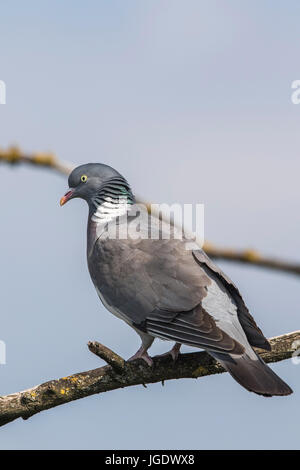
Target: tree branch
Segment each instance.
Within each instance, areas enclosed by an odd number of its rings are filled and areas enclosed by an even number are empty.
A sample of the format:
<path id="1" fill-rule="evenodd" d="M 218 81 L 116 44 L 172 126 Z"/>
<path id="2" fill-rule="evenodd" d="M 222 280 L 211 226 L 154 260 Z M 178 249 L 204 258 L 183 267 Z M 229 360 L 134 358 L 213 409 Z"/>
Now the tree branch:
<path id="1" fill-rule="evenodd" d="M 17 146 L 13 146 L 5 150 L 0 149 L 0 162 L 8 163 L 9 164 L 14 165 L 23 163 L 28 164 L 35 166 L 40 166 L 56 170 L 56 171 L 65 175 L 69 175 L 73 168 L 74 168 L 74 164 L 67 162 L 60 161 L 53 153 L 40 153 L 36 152 L 31 154 L 23 154 Z"/>
<path id="2" fill-rule="evenodd" d="M 204 251 L 212 258 L 216 259 L 220 259 L 232 262 L 237 262 L 278 271 L 282 271 L 291 274 L 300 275 L 300 263 L 295 263 L 279 259 L 264 256 L 255 250 L 252 249 L 240 250 L 221 248 L 216 247 L 210 243 L 206 242 L 203 247 Z"/>
<path id="3" fill-rule="evenodd" d="M 262 256 L 256 251 L 251 249 L 241 251 L 230 249 L 224 249 L 216 247 L 207 241 L 203 248 L 208 255 L 212 258 L 253 265 L 259 267 L 266 268 L 293 274 L 300 275 L 300 263 L 293 263 L 278 259 L 270 258 Z M 60 161 L 53 153 L 40 153 L 24 154 L 16 147 L 11 147 L 7 150 L 0 150 L 0 162 L 2 162 L 15 165 L 23 163 L 35 166 L 41 166 L 46 168 L 53 169 L 64 175 L 68 175 L 74 167 L 73 163 Z M 139 202 L 146 205 L 149 211 L 151 206 L 152 205 L 139 198 Z"/>
<path id="4" fill-rule="evenodd" d="M 154 367 L 149 367 L 140 359 L 130 362 L 126 362 L 115 353 L 97 342 L 93 342 L 88 345 L 91 350 L 111 364 L 111 365 L 79 373 L 56 380 L 52 380 L 22 392 L 0 397 L 0 427 L 19 418 L 26 419 L 42 411 L 88 396 L 135 385 L 142 385 L 180 378 L 195 378 L 225 372 L 221 365 L 205 352 L 181 354 L 175 364 L 170 357 L 154 357 Z M 276 362 L 290 358 L 300 345 L 300 330 L 269 339 L 273 350 L 269 352 L 258 351 L 266 362 Z"/>

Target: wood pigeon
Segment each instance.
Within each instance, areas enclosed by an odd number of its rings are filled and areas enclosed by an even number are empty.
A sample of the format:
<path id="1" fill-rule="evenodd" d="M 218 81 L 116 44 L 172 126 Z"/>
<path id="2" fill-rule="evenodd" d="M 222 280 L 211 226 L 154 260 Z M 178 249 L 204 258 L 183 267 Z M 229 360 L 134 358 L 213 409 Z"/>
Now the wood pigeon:
<path id="1" fill-rule="evenodd" d="M 208 257 L 201 248 L 187 249 L 185 238 L 164 237 L 164 229 L 158 218 L 147 214 L 147 219 L 139 220 L 139 232 L 131 237 L 128 227 L 137 220 L 134 196 L 128 183 L 122 175 L 108 165 L 97 163 L 88 163 L 75 168 L 70 175 L 68 181 L 70 190 L 61 198 L 61 205 L 74 198 L 82 198 L 88 203 L 89 209 L 87 237 L 87 257 L 89 272 L 99 297 L 107 309 L 130 325 L 140 335 L 142 346 L 131 359 L 142 358 L 151 366 L 152 361 L 147 351 L 156 337 L 176 342 L 170 353 L 175 361 L 182 344 L 197 347 L 205 350 L 220 362 L 236 381 L 248 390 L 264 396 L 292 394 L 291 388 L 276 375 L 253 350 L 252 346 L 268 350 L 272 348 L 250 314 L 236 286 Z M 117 227 L 119 235 L 125 227 L 125 236 L 115 236 Z"/>

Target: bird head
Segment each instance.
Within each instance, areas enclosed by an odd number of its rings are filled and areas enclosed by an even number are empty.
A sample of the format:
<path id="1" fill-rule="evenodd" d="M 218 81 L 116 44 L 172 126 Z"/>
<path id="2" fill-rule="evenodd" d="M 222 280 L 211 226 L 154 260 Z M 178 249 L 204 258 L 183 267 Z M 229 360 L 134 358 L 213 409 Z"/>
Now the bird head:
<path id="1" fill-rule="evenodd" d="M 79 166 L 72 171 L 68 179 L 69 190 L 60 200 L 60 205 L 62 206 L 71 199 L 78 198 L 84 199 L 89 204 L 90 208 L 96 208 L 108 197 L 115 199 L 124 196 L 133 201 L 133 196 L 126 180 L 122 175 L 108 165 L 97 163 L 90 163 Z"/>

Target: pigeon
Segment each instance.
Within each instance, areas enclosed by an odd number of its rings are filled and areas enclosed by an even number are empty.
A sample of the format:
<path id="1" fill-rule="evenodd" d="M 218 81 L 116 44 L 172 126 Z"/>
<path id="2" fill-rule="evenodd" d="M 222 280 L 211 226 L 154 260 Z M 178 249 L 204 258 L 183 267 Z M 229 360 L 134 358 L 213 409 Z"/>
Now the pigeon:
<path id="1" fill-rule="evenodd" d="M 194 244 L 193 249 L 188 249 L 185 237 L 164 236 L 166 229 L 158 218 L 147 213 L 147 217 L 139 217 L 134 195 L 128 182 L 118 171 L 107 165 L 99 163 L 87 163 L 74 169 L 68 177 L 69 190 L 60 200 L 61 205 L 74 198 L 85 199 L 89 208 L 87 235 L 87 260 L 90 275 L 99 297 L 106 308 L 133 328 L 141 338 L 141 347 L 129 360 L 142 359 L 150 366 L 154 363 L 147 352 L 156 337 L 176 343 L 169 352 L 176 362 L 182 344 L 205 350 L 223 366 L 239 384 L 249 391 L 265 396 L 279 396 L 292 394 L 292 389 L 267 366 L 252 347 L 256 347 L 270 351 L 271 346 L 249 312 L 237 287 L 209 258 L 200 246 Z"/>

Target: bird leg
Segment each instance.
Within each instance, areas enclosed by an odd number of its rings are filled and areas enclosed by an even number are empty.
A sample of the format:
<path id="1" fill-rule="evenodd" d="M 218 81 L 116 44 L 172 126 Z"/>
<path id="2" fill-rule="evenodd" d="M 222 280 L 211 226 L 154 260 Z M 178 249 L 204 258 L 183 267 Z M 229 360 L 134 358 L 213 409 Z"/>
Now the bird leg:
<path id="1" fill-rule="evenodd" d="M 128 361 L 133 361 L 140 358 L 144 360 L 147 364 L 147 365 L 151 367 L 153 365 L 153 361 L 151 357 L 148 355 L 147 351 L 148 347 L 145 347 L 142 343 L 142 345 L 139 349 L 133 356 L 128 359 Z"/>
<path id="2" fill-rule="evenodd" d="M 182 345 L 183 344 L 179 343 L 176 342 L 170 351 L 167 352 L 163 354 L 156 356 L 159 357 L 164 357 L 170 355 L 175 363 L 180 353 L 180 349 Z"/>
<path id="3" fill-rule="evenodd" d="M 154 341 L 154 337 L 135 328 L 134 328 L 139 335 L 142 341 L 142 344 L 138 351 L 131 357 L 127 361 L 132 361 L 139 358 L 143 359 L 147 364 L 149 367 L 153 366 L 153 362 L 152 358 L 148 355 L 147 351 L 150 347 Z"/>

